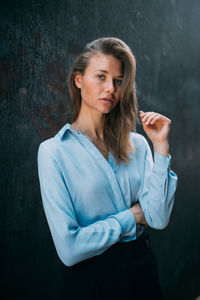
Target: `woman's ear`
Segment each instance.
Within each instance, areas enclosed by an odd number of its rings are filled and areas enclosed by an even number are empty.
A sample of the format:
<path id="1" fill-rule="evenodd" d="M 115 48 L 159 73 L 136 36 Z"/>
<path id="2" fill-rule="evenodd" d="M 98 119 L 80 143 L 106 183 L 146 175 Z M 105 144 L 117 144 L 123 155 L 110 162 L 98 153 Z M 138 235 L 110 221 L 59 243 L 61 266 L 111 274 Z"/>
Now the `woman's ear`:
<path id="1" fill-rule="evenodd" d="M 77 72 L 74 79 L 75 83 L 78 89 L 79 87 L 81 90 L 82 81 L 82 77 L 83 77 L 81 73 L 79 72 Z"/>

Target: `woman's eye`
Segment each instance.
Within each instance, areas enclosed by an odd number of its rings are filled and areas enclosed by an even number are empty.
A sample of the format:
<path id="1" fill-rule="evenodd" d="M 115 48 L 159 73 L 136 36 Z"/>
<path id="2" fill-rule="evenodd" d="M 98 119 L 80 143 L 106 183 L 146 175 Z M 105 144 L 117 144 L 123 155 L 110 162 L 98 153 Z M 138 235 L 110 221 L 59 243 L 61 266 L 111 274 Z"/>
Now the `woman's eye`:
<path id="1" fill-rule="evenodd" d="M 98 74 L 98 78 L 101 79 L 105 78 L 104 77 L 104 75 L 100 74 Z"/>
<path id="2" fill-rule="evenodd" d="M 123 80 L 115 80 L 115 82 L 117 85 L 121 85 L 122 81 Z"/>

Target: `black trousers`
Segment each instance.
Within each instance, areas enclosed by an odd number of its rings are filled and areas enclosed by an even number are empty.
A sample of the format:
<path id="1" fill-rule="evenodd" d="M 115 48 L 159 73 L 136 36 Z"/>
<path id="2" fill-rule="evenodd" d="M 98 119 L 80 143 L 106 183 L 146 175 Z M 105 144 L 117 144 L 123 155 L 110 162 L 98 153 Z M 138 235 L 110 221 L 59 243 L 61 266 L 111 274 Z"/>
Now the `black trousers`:
<path id="1" fill-rule="evenodd" d="M 63 298 L 68 300 L 72 299 L 93 300 L 116 300 L 120 299 L 125 300 L 136 300 L 149 299 L 158 300 L 163 299 L 159 284 L 156 263 L 152 250 L 149 243 L 149 238 L 143 233 L 140 237 L 133 241 L 120 243 L 116 243 L 103 253 L 94 257 L 88 259 L 70 267 L 68 267 L 62 264 L 63 276 Z"/>

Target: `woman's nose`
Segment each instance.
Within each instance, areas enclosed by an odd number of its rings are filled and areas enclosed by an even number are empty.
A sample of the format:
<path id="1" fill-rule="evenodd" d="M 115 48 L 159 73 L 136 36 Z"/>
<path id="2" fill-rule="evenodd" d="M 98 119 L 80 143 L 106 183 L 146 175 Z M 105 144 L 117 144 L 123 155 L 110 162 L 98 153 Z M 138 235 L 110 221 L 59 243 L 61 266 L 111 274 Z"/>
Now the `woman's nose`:
<path id="1" fill-rule="evenodd" d="M 115 87 L 114 82 L 113 80 L 107 80 L 106 85 L 106 91 L 112 93 L 115 91 Z"/>

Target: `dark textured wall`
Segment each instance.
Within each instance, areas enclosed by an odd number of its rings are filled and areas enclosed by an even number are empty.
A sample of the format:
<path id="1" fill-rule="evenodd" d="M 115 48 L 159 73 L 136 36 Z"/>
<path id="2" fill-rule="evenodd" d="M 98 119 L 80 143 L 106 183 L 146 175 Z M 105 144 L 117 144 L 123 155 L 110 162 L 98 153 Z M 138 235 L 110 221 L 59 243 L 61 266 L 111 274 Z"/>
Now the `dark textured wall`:
<path id="1" fill-rule="evenodd" d="M 200 4 L 198 0 L 153 0 L 103 1 L 41 0 L 31 1 L 6 1 L 0 11 L 1 18 L 0 83 L 2 144 L 1 149 L 2 158 L 1 175 L 2 186 L 1 191 L 1 240 L 3 280 L 6 294 L 3 299 L 11 299 L 11 295 L 15 295 L 16 299 L 61 299 L 61 276 L 60 267 L 61 263 L 56 254 L 44 214 L 41 201 L 37 171 L 37 153 L 39 142 L 53 135 L 67 122 L 71 122 L 71 107 L 66 84 L 67 73 L 75 57 L 81 50 L 85 43 L 101 36 L 115 36 L 124 40 L 132 48 L 137 60 L 137 92 L 140 109 L 160 112 L 172 119 L 171 140 L 172 167 L 179 177 L 176 200 L 170 222 L 167 228 L 161 231 L 151 230 L 153 247 L 157 258 L 161 285 L 166 299 L 195 299 L 200 293 L 200 186 L 199 182 L 200 164 L 199 154 L 200 150 L 200 128 L 199 124 L 200 108 L 200 37 Z"/>

